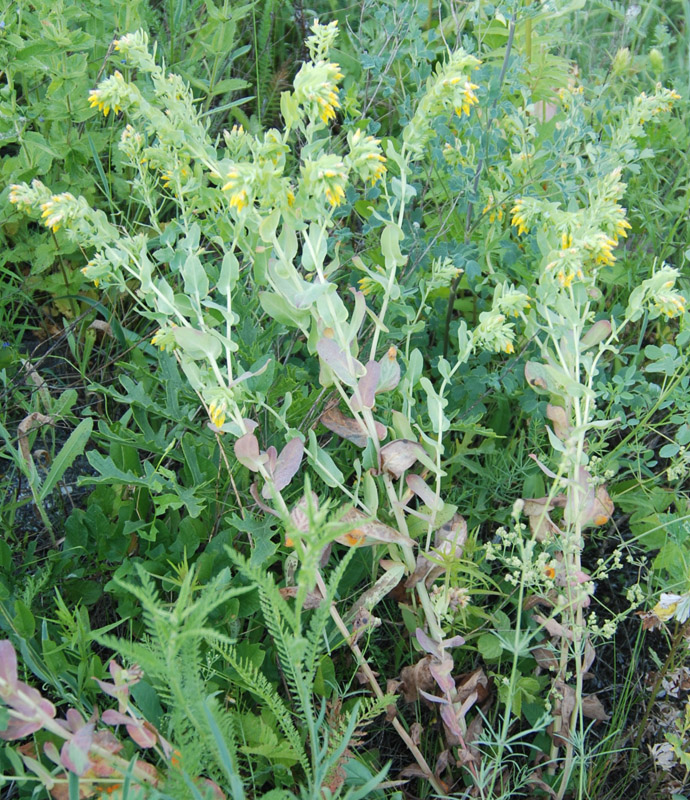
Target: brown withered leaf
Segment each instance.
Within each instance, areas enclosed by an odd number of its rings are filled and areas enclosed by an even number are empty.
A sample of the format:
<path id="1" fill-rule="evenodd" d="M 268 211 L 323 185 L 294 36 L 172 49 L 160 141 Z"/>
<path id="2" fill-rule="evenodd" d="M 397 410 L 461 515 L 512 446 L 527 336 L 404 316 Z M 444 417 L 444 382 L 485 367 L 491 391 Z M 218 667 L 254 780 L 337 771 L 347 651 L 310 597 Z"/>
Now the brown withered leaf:
<path id="1" fill-rule="evenodd" d="M 547 731 L 552 737 L 555 744 L 559 746 L 565 746 L 570 738 L 570 721 L 576 701 L 576 694 L 573 688 L 564 683 L 562 680 L 555 680 L 554 685 L 555 695 L 556 699 L 552 711 L 554 719 L 553 723 L 548 727 Z"/>
<path id="2" fill-rule="evenodd" d="M 462 673 L 456 680 L 456 697 L 455 702 L 462 702 L 476 692 L 476 701 L 482 704 L 490 695 L 489 680 L 484 670 L 480 667 L 470 673 Z"/>
<path id="3" fill-rule="evenodd" d="M 535 613 L 534 618 L 538 623 L 544 627 L 551 636 L 565 638 L 572 641 L 573 639 L 573 635 L 572 631 L 566 628 L 556 620 L 552 618 L 547 618 Z"/>
<path id="4" fill-rule="evenodd" d="M 403 472 L 413 466 L 416 462 L 420 453 L 424 452 L 420 444 L 407 439 L 399 439 L 389 443 L 381 448 L 380 453 L 380 470 L 389 474 L 394 478 L 399 479 Z"/>
<path id="5" fill-rule="evenodd" d="M 362 448 L 366 447 L 369 436 L 366 427 L 353 418 L 345 415 L 336 405 L 331 408 L 326 410 L 319 418 L 321 423 L 332 432 Z M 387 432 L 386 428 L 380 422 L 375 422 L 377 436 L 381 440 L 385 439 Z"/>
<path id="6" fill-rule="evenodd" d="M 559 661 L 552 650 L 545 647 L 533 647 L 531 652 L 536 661 L 539 668 L 546 670 L 557 670 L 559 665 Z"/>
<path id="7" fill-rule="evenodd" d="M 551 509 L 565 505 L 565 497 L 560 494 L 552 498 L 547 497 L 532 499 L 524 499 L 523 514 L 527 516 L 530 529 L 538 541 L 543 541 L 549 537 L 549 535 L 554 536 L 561 534 L 560 530 L 548 514 Z"/>
<path id="8" fill-rule="evenodd" d="M 423 726 L 418 722 L 414 722 L 410 727 L 410 737 L 414 744 L 418 746 L 421 741 L 421 736 L 423 732 Z"/>
<path id="9" fill-rule="evenodd" d="M 304 609 L 311 609 L 318 608 L 321 604 L 324 598 L 318 589 L 316 589 L 307 593 L 304 602 Z M 293 598 L 297 596 L 299 590 L 299 586 L 287 586 L 279 589 L 280 594 L 284 599 Z"/>
<path id="10" fill-rule="evenodd" d="M 352 529 L 336 538 L 339 543 L 350 546 L 371 545 L 379 543 L 390 543 L 405 544 L 410 546 L 414 544 L 413 540 L 391 527 L 377 520 L 371 520 L 363 513 L 356 509 L 349 509 L 339 521 L 352 524 Z"/>
<path id="11" fill-rule="evenodd" d="M 571 428 L 564 407 L 548 404 L 546 410 L 546 416 L 552 423 L 553 427 L 553 431 L 557 438 L 562 441 L 566 441 L 571 432 Z"/>
<path id="12" fill-rule="evenodd" d="M 434 768 L 434 775 L 438 778 L 440 778 L 440 775 L 445 771 L 448 766 L 450 759 L 451 753 L 449 749 L 446 749 L 441 752 L 436 761 Z"/>
<path id="13" fill-rule="evenodd" d="M 369 675 L 361 668 L 359 668 L 356 673 L 355 676 L 357 680 L 360 685 L 365 685 L 369 684 Z M 379 675 L 378 672 L 372 670 L 371 673 L 376 679 Z M 395 689 L 391 691 L 389 689 L 389 693 L 394 693 L 397 689 L 397 684 Z M 399 685 L 399 682 L 396 683 Z"/>
<path id="14" fill-rule="evenodd" d="M 599 526 L 606 524 L 614 512 L 614 505 L 604 485 L 592 486 L 592 475 L 584 468 L 580 467 L 577 483 L 579 488 L 579 494 L 572 492 L 573 504 L 566 503 L 564 513 L 564 519 L 569 523 L 579 522 L 582 527 L 594 525 Z"/>
<path id="15" fill-rule="evenodd" d="M 586 677 L 588 672 L 594 661 L 596 657 L 596 653 L 594 648 L 588 638 L 585 642 L 584 653 L 584 657 L 582 665 L 582 670 Z"/>
<path id="16" fill-rule="evenodd" d="M 483 730 L 483 719 L 481 715 L 477 714 L 468 725 L 465 736 L 465 743 L 469 748 L 472 754 L 475 758 L 479 758 L 480 752 L 474 743 L 480 740 Z"/>
<path id="17" fill-rule="evenodd" d="M 610 717 L 606 712 L 599 698 L 595 695 L 587 695 L 582 698 L 582 712 L 585 717 L 598 721 L 608 721 Z"/>
<path id="18" fill-rule="evenodd" d="M 436 684 L 430 670 L 432 656 L 428 655 L 418 661 L 416 665 L 404 667 L 400 674 L 401 682 L 401 689 L 405 703 L 410 703 L 415 702 L 418 698 L 420 689 L 427 692 L 432 692 Z"/>
<path id="19" fill-rule="evenodd" d="M 524 610 L 529 610 L 540 605 L 542 605 L 548 608 L 553 608 L 554 604 L 551 599 L 538 595 L 533 595 L 525 599 L 523 606 Z"/>
<path id="20" fill-rule="evenodd" d="M 102 334 L 111 338 L 114 338 L 113 330 L 112 329 L 111 324 L 104 320 L 96 319 L 89 324 L 89 329 Z"/>
<path id="21" fill-rule="evenodd" d="M 29 433 L 34 427 L 53 424 L 54 418 L 51 416 L 47 416 L 37 412 L 32 412 L 23 419 L 19 424 L 17 430 L 20 449 L 27 465 L 30 465 L 32 460 L 30 450 L 28 439 Z"/>
<path id="22" fill-rule="evenodd" d="M 409 589 L 415 586 L 420 581 L 428 575 L 430 571 L 435 565 L 430 562 L 424 553 L 418 553 L 416 560 L 416 564 L 414 572 L 407 578 L 404 584 L 405 589 Z"/>

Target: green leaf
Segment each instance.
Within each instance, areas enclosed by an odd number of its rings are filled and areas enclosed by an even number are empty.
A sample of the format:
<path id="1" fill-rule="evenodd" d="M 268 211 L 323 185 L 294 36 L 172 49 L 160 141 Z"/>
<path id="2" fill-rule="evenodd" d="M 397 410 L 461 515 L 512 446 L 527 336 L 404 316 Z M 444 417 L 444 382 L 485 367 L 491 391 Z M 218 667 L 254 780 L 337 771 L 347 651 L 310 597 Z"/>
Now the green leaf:
<path id="1" fill-rule="evenodd" d="M 176 342 L 190 358 L 197 360 L 207 358 L 210 360 L 216 360 L 220 357 L 222 350 L 222 345 L 219 339 L 210 333 L 186 327 L 178 327 L 173 330 L 173 334 Z"/>
<path id="2" fill-rule="evenodd" d="M 15 599 L 15 611 L 14 622 L 17 633 L 25 639 L 31 639 L 35 632 L 35 619 L 29 607 L 20 599 Z"/>
<path id="3" fill-rule="evenodd" d="M 484 633 L 479 638 L 477 642 L 477 647 L 480 653 L 485 660 L 489 661 L 498 659 L 501 655 L 503 650 L 500 640 L 492 633 Z"/>
<path id="4" fill-rule="evenodd" d="M 205 298 L 208 294 L 209 290 L 209 280 L 205 270 L 198 256 L 190 253 L 181 269 L 182 277 L 183 275 L 185 293 L 193 297 Z"/>
<path id="5" fill-rule="evenodd" d="M 314 431 L 309 429 L 309 446 L 308 451 L 312 456 L 311 465 L 324 482 L 331 488 L 335 488 L 343 484 L 344 480 L 344 476 L 328 453 L 318 445 Z"/>
<path id="6" fill-rule="evenodd" d="M 392 269 L 398 266 L 403 266 L 407 261 L 407 256 L 403 255 L 400 249 L 400 242 L 404 239 L 404 234 L 397 224 L 390 222 L 385 225 L 381 235 L 381 250 L 384 257 L 387 269 Z"/>
<path id="7" fill-rule="evenodd" d="M 55 486 L 77 457 L 83 453 L 92 431 L 93 423 L 91 417 L 81 421 L 72 433 L 55 458 L 39 494 L 39 501 L 43 502 L 50 494 Z"/>

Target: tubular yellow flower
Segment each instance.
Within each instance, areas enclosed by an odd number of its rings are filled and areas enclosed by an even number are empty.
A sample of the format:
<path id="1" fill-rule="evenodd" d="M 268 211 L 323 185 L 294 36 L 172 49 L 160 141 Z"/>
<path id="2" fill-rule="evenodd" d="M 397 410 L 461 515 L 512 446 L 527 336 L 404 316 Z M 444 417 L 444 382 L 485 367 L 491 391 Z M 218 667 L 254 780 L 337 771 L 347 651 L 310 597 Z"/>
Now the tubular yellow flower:
<path id="1" fill-rule="evenodd" d="M 627 231 L 631 229 L 631 224 L 624 218 L 619 220 L 616 224 L 616 235 L 625 238 L 628 236 Z"/>
<path id="2" fill-rule="evenodd" d="M 60 228 L 65 216 L 65 209 L 60 207 L 64 202 L 70 203 L 76 199 L 70 193 L 65 192 L 58 195 L 54 195 L 40 206 L 42 212 L 43 224 L 55 233 Z"/>
<path id="3" fill-rule="evenodd" d="M 324 124 L 336 118 L 336 109 L 340 108 L 337 82 L 344 77 L 338 64 L 323 60 L 303 64 L 294 81 L 294 98 L 298 104 L 304 107 L 309 117 L 319 117 Z"/>
<path id="4" fill-rule="evenodd" d="M 209 414 L 211 421 L 216 428 L 222 428 L 223 425 L 226 419 L 226 403 L 222 401 L 218 403 L 214 401 L 209 404 Z"/>
<path id="5" fill-rule="evenodd" d="M 250 192 L 252 171 L 253 169 L 252 165 L 247 165 L 243 164 L 234 166 L 227 175 L 229 180 L 221 189 L 230 193 L 229 205 L 240 213 L 250 202 Z"/>
<path id="6" fill-rule="evenodd" d="M 521 200 L 518 200 L 515 205 L 511 210 L 512 217 L 511 221 L 511 225 L 518 228 L 518 235 L 529 233 L 529 227 L 526 221 L 523 210 L 523 205 Z"/>

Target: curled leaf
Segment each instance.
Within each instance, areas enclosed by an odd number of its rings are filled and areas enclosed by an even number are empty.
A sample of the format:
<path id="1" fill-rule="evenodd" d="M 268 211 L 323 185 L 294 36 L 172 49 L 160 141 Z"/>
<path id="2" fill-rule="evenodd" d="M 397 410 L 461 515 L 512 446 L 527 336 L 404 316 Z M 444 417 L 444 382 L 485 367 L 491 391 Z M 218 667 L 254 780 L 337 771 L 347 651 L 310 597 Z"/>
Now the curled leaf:
<path id="1" fill-rule="evenodd" d="M 360 411 L 364 408 L 372 409 L 375 404 L 375 396 L 378 384 L 381 369 L 379 363 L 375 361 L 369 361 L 366 366 L 366 374 L 357 382 L 357 389 L 352 398 L 352 406 L 353 410 Z"/>
<path id="2" fill-rule="evenodd" d="M 380 453 L 380 470 L 389 474 L 398 480 L 403 472 L 413 466 L 424 451 L 421 445 L 415 442 L 404 439 L 399 439 L 389 443 L 381 448 Z"/>

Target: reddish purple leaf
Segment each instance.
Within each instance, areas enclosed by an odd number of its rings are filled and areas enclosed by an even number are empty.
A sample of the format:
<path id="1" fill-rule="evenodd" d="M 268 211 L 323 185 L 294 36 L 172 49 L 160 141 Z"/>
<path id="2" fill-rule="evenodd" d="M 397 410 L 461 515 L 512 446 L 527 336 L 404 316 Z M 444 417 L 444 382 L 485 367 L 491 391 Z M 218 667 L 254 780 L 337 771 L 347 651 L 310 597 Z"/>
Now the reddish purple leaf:
<path id="1" fill-rule="evenodd" d="M 63 766 L 70 771 L 81 776 L 93 765 L 89 757 L 89 753 L 93 740 L 95 725 L 94 723 L 89 723 L 81 727 L 70 740 L 66 741 L 61 748 L 60 759 Z"/>
<path id="2" fill-rule="evenodd" d="M 0 697 L 5 698 L 10 693 L 12 693 L 17 682 L 17 661 L 15 649 L 9 640 L 4 640 L 0 642 Z"/>
<path id="3" fill-rule="evenodd" d="M 332 339 L 323 337 L 317 342 L 316 349 L 323 362 L 331 369 L 338 379 L 347 385 L 354 388 L 358 379 L 364 376 L 366 371 L 364 366 L 351 354 L 346 352 Z"/>
<path id="4" fill-rule="evenodd" d="M 252 471 L 258 471 L 259 468 L 267 459 L 266 453 L 261 455 L 257 438 L 252 433 L 248 433 L 236 440 L 234 447 L 235 456 L 240 463 Z"/>
<path id="5" fill-rule="evenodd" d="M 266 453 L 267 459 L 266 468 L 269 474 L 273 475 L 276 465 L 278 455 L 277 450 L 274 446 L 268 446 Z"/>
<path id="6" fill-rule="evenodd" d="M 287 486 L 299 469 L 303 457 L 304 449 L 304 445 L 300 438 L 295 437 L 286 444 L 278 457 L 273 473 L 273 479 L 277 490 L 281 490 Z"/>
<path id="7" fill-rule="evenodd" d="M 369 361 L 366 366 L 366 374 L 358 381 L 357 388 L 359 395 L 359 400 L 356 392 L 352 399 L 352 406 L 355 411 L 360 411 L 364 408 L 372 409 L 375 404 L 375 396 L 379 380 L 381 369 L 379 363 L 374 361 Z"/>
<path id="8" fill-rule="evenodd" d="M 440 712 L 441 717 L 444 723 L 450 732 L 461 741 L 464 733 L 460 727 L 454 707 L 450 704 L 441 707 Z"/>

